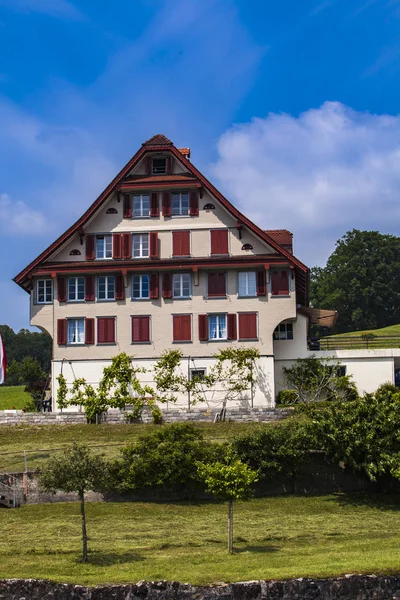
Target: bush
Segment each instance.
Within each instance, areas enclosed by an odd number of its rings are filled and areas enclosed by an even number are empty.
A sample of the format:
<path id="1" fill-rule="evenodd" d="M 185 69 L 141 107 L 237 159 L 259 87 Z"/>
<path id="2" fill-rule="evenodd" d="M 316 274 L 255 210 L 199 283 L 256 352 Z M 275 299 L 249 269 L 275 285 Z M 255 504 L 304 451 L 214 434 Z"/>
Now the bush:
<path id="1" fill-rule="evenodd" d="M 115 462 L 113 468 L 113 487 L 119 491 L 125 492 L 132 491 L 138 494 L 148 491 L 154 494 L 162 494 L 167 493 L 175 495 L 183 499 L 194 497 L 198 493 L 205 492 L 205 486 L 197 472 L 197 464 L 214 461 L 223 456 L 225 445 L 206 442 L 201 433 L 190 423 L 177 423 L 165 426 L 161 429 L 145 436 L 141 436 L 135 445 L 129 445 L 121 450 L 122 457 Z"/>
<path id="2" fill-rule="evenodd" d="M 293 404 L 297 403 L 298 399 L 299 399 L 296 390 L 290 389 L 279 390 L 277 397 L 277 401 L 276 403 L 283 406 L 293 405 Z"/>

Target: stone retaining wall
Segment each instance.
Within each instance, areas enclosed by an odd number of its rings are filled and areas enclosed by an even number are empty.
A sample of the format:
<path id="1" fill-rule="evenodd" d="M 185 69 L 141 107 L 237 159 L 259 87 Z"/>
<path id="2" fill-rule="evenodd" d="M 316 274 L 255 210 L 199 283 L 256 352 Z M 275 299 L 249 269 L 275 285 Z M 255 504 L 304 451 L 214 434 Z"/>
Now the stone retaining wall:
<path id="1" fill-rule="evenodd" d="M 19 425 L 26 424 L 30 425 L 69 424 L 82 424 L 86 423 L 86 416 L 81 412 L 47 413 L 26 413 L 22 411 L 14 410 L 0 411 L 0 425 Z M 280 409 L 256 408 L 252 409 L 240 408 L 227 409 L 226 416 L 226 420 L 242 422 L 269 422 L 283 419 L 292 413 L 290 409 Z M 213 422 L 219 411 L 194 410 L 190 411 L 174 410 L 162 411 L 163 420 L 167 423 L 187 421 L 198 422 Z M 126 411 L 111 409 L 102 415 L 101 421 L 105 423 L 124 423 L 125 419 Z M 148 423 L 152 422 L 151 412 L 147 411 L 143 411 L 141 422 Z"/>
<path id="2" fill-rule="evenodd" d="M 400 600 L 400 576 L 349 575 L 340 578 L 324 579 L 313 579 L 307 578 L 279 581 L 254 581 L 212 586 L 195 586 L 173 582 L 141 582 L 134 584 L 88 587 L 69 584 L 59 584 L 44 580 L 0 580 L 0 600 L 172 600 L 343 600 Z"/>

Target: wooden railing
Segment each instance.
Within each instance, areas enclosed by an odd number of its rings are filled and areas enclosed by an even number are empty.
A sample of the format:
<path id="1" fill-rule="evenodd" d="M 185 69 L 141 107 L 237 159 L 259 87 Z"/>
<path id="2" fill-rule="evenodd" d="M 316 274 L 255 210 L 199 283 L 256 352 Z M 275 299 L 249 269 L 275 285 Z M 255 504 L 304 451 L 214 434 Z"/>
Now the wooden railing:
<path id="1" fill-rule="evenodd" d="M 308 342 L 308 346 L 311 351 L 326 350 L 364 349 L 381 349 L 400 348 L 400 335 L 394 336 L 375 336 L 366 334 L 368 335 L 352 336 L 343 336 L 339 337 L 333 336 L 329 336 L 322 338 L 311 338 Z"/>

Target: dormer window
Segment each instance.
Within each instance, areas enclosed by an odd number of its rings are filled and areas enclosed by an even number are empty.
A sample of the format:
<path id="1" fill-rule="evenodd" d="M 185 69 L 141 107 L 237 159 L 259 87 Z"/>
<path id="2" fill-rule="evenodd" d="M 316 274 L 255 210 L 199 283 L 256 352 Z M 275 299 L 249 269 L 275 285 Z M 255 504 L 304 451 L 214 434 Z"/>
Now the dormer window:
<path id="1" fill-rule="evenodd" d="M 155 174 L 166 174 L 167 170 L 167 164 L 166 158 L 153 158 L 152 163 L 152 173 Z"/>

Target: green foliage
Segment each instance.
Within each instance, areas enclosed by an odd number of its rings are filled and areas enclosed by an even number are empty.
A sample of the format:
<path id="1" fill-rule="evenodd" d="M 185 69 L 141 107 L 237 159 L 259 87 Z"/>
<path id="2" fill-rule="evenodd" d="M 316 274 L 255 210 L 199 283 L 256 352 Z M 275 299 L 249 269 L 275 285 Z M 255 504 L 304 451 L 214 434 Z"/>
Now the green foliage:
<path id="1" fill-rule="evenodd" d="M 400 322 L 400 238 L 392 235 L 382 234 L 376 231 L 360 231 L 354 229 L 343 236 L 337 243 L 336 248 L 329 258 L 325 268 L 312 269 L 310 294 L 312 306 L 338 310 L 339 316 L 335 332 L 342 332 L 373 329 L 393 325 Z"/>
<path id="2" fill-rule="evenodd" d="M 58 383 L 57 392 L 57 403 L 59 408 L 62 409 L 66 408 L 69 405 L 67 397 L 68 390 L 67 383 L 66 379 L 61 372 L 56 378 Z"/>
<path id="3" fill-rule="evenodd" d="M 281 422 L 267 425 L 263 429 L 235 437 L 232 441 L 232 447 L 237 456 L 245 463 L 258 472 L 261 480 L 273 481 L 279 474 L 292 477 L 297 475 L 309 456 L 310 451 L 314 449 L 315 443 L 314 437 L 310 435 L 307 419 L 291 417 Z"/>
<path id="4" fill-rule="evenodd" d="M 283 370 L 285 381 L 296 393 L 299 402 L 306 402 L 324 400 L 354 400 L 358 394 L 355 384 L 351 380 L 351 376 L 340 376 L 340 362 L 334 358 L 318 358 L 313 355 L 306 358 L 299 359 L 289 368 L 284 367 Z"/>
<path id="5" fill-rule="evenodd" d="M 197 467 L 199 476 L 204 482 L 208 491 L 217 498 L 225 500 L 248 500 L 253 494 L 252 486 L 258 479 L 258 473 L 240 460 L 234 453 L 228 450 L 225 455 L 224 460 L 207 463 L 199 463 Z"/>
<path id="6" fill-rule="evenodd" d="M 379 477 L 391 476 L 400 479 L 400 391 L 394 392 L 390 389 L 382 390 L 382 385 L 376 394 L 367 394 L 363 397 L 353 401 L 345 402 L 340 401 L 315 405 L 307 405 L 299 406 L 298 411 L 306 415 L 309 420 L 309 438 L 313 439 L 312 444 L 325 452 L 332 460 L 345 466 L 365 473 L 371 480 L 375 480 Z"/>
<path id="7" fill-rule="evenodd" d="M 20 363 L 27 357 L 37 360 L 41 368 L 46 374 L 50 372 L 50 368 L 52 352 L 52 342 L 51 338 L 48 334 L 37 331 L 33 332 L 26 329 L 22 329 L 16 334 L 12 328 L 7 325 L 0 325 L 0 333 L 2 336 L 9 365 L 15 360 Z M 9 383 L 7 378 L 6 385 L 14 385 L 13 383 Z"/>
<path id="8" fill-rule="evenodd" d="M 285 389 L 279 391 L 277 397 L 277 404 L 284 406 L 292 405 L 298 402 L 298 395 L 295 389 Z"/>
<path id="9" fill-rule="evenodd" d="M 27 356 L 20 361 L 12 360 L 9 364 L 7 370 L 6 381 L 7 385 L 11 386 L 22 385 L 30 385 L 41 381 L 44 389 L 45 381 L 46 383 L 47 376 L 36 359 L 29 356 Z"/>
<path id="10" fill-rule="evenodd" d="M 183 353 L 179 350 L 176 349 L 164 351 L 155 364 L 153 377 L 156 387 L 156 391 L 157 399 L 161 402 L 176 402 L 177 398 L 176 394 L 187 393 L 190 387 L 190 382 L 186 374 L 179 372 Z"/>
<path id="11" fill-rule="evenodd" d="M 122 491 L 142 492 L 146 490 L 161 494 L 167 492 L 179 495 L 180 498 L 192 497 L 195 493 L 203 489 L 195 467 L 198 462 L 206 462 L 222 451 L 220 445 L 214 444 L 204 441 L 201 432 L 190 423 L 178 423 L 165 426 L 161 429 L 145 436 L 141 436 L 136 445 L 128 445 L 121 451 L 122 457 L 114 463 L 114 476 L 115 486 Z"/>

